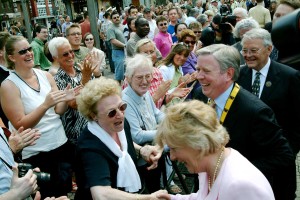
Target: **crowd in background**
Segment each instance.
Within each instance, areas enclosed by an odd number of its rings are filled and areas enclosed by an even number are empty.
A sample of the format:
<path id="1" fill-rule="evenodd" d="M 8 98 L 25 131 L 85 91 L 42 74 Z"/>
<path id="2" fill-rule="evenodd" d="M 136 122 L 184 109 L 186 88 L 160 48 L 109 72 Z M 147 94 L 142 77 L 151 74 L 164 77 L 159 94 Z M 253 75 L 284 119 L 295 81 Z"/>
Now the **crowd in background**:
<path id="1" fill-rule="evenodd" d="M 34 23 L 31 43 L 25 38 L 28 34 L 20 22 L 14 23 L 9 30 L 0 33 L 0 61 L 1 101 L 0 116 L 2 121 L 0 161 L 0 199 L 16 199 L 15 195 L 22 190 L 21 200 L 36 192 L 35 200 L 54 196 L 58 199 L 67 199 L 66 195 L 71 191 L 76 192 L 75 199 L 110 199 L 112 195 L 116 195 L 115 199 L 218 199 L 249 199 L 294 200 L 297 186 L 295 158 L 300 148 L 299 110 L 300 92 L 300 71 L 281 62 L 285 54 L 274 46 L 271 36 L 272 29 L 281 18 L 300 8 L 300 1 L 292 0 L 189 0 L 150 7 L 130 5 L 124 8 L 101 8 L 97 20 L 98 35 L 91 34 L 91 22 L 87 11 L 76 16 L 59 16 L 48 25 Z M 188 197 L 180 194 L 183 190 L 172 181 L 168 186 L 162 179 L 162 175 L 170 177 L 172 170 L 169 159 L 184 162 L 190 173 L 199 173 L 200 190 Z M 14 161 L 28 163 L 37 169 L 29 170 L 24 177 L 18 177 Z M 52 174 L 49 182 L 36 182 L 35 170 Z M 106 78 L 105 70 L 114 74 L 114 80 Z M 142 186 L 146 186 L 146 194 L 134 194 L 142 190 Z M 100 39 L 100 48 L 96 47 L 95 37 Z M 166 188 L 171 196 L 160 188 Z M 201 104 L 193 99 L 199 100 L 207 104 Z M 38 184 L 40 193 L 36 193 Z M 181 136 L 187 134 L 186 139 Z"/>

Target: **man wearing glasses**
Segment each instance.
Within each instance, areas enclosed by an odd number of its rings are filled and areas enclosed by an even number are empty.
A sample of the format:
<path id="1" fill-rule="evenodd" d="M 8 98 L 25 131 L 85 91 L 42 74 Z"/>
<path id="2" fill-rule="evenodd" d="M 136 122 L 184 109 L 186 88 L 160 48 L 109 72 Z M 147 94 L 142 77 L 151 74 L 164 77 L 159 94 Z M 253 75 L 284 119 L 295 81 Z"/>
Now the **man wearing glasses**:
<path id="1" fill-rule="evenodd" d="M 48 37 L 48 32 L 47 27 L 42 25 L 38 25 L 35 30 L 36 30 L 36 36 L 31 43 L 31 45 L 34 55 L 34 60 L 35 68 L 46 70 L 48 71 L 51 65 L 51 63 L 47 58 L 45 55 L 44 50 L 44 43 L 47 41 Z"/>
<path id="2" fill-rule="evenodd" d="M 75 56 L 74 61 L 77 63 L 79 63 L 84 60 L 84 59 L 89 52 L 88 48 L 81 46 L 82 38 L 82 34 L 80 25 L 76 23 L 75 23 L 71 25 L 66 29 L 66 37 L 68 40 L 74 52 Z"/>
<path id="3" fill-rule="evenodd" d="M 272 187 L 276 199 L 291 199 L 286 196 L 286 198 L 280 198 L 277 194 L 282 192 L 283 189 L 292 185 L 290 182 L 282 182 L 287 187 L 278 187 L 275 181 L 280 175 L 287 175 L 286 170 L 290 167 L 295 164 L 294 156 L 287 140 L 283 135 L 284 131 L 278 124 L 272 109 L 261 100 L 236 83 L 238 79 L 240 70 L 240 56 L 238 52 L 234 47 L 221 44 L 216 44 L 202 48 L 197 52 L 198 56 L 196 71 L 198 71 L 197 78 L 201 86 L 200 100 L 207 102 L 207 100 L 214 101 L 215 109 L 220 122 L 228 131 L 230 135 L 230 141 L 227 146 L 237 150 L 243 155 L 263 173 L 269 181 Z M 264 46 L 262 42 L 259 46 L 244 46 L 245 51 L 264 48 L 256 53 L 261 53 L 265 51 L 269 52 L 268 45 Z M 252 58 L 248 58 L 249 64 L 258 62 L 259 59 L 252 56 Z M 279 100 L 281 104 L 286 103 Z M 276 90 L 273 94 L 280 91 Z M 280 79 L 278 76 L 276 79 Z"/>
<path id="4" fill-rule="evenodd" d="M 125 38 L 123 34 L 123 26 L 120 22 L 120 17 L 117 11 L 113 11 L 111 14 L 111 19 L 113 24 L 111 24 L 111 25 L 107 31 L 107 39 L 112 45 L 112 58 L 115 65 L 115 80 L 117 80 L 120 84 L 124 77 L 124 73 L 125 69 L 124 62 L 125 56 L 124 49 L 126 45 L 125 44 Z"/>
<path id="5" fill-rule="evenodd" d="M 161 15 L 156 18 L 156 23 L 159 30 L 159 32 L 155 35 L 154 40 L 155 43 L 157 48 L 160 52 L 161 53 L 163 58 L 164 58 L 168 55 L 171 50 L 172 44 L 173 44 L 171 34 L 167 32 L 168 24 L 167 18 Z"/>
<path id="6" fill-rule="evenodd" d="M 284 130 L 283 135 L 287 138 L 295 156 L 296 156 L 300 148 L 300 128 L 298 124 L 300 120 L 300 109 L 299 105 L 300 99 L 300 72 L 288 66 L 275 62 L 269 58 L 273 47 L 270 33 L 263 29 L 252 29 L 244 34 L 241 43 L 243 47 L 241 51 L 247 66 L 243 66 L 241 69 L 238 81 L 241 86 L 258 97 L 265 103 L 272 108 L 276 116 L 278 123 L 282 128 Z M 274 190 L 276 199 L 295 199 L 296 183 L 296 167 L 294 161 L 294 165 L 287 169 L 283 169 L 281 173 L 278 174 L 277 179 L 274 179 L 274 184 L 280 189 L 278 195 Z"/>

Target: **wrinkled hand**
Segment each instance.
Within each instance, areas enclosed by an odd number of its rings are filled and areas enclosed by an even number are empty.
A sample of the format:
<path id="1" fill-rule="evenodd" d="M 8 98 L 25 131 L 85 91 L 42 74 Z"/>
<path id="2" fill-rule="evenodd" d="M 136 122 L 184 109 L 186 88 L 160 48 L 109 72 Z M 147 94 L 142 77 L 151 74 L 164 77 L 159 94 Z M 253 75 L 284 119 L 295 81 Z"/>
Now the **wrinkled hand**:
<path id="1" fill-rule="evenodd" d="M 70 199 L 66 196 L 62 196 L 57 198 L 53 197 L 48 197 L 43 200 L 68 200 Z M 39 191 L 37 191 L 35 196 L 34 200 L 41 200 L 41 195 Z"/>
<path id="2" fill-rule="evenodd" d="M 154 101 L 158 101 L 160 98 L 164 97 L 164 96 L 170 88 L 172 81 L 173 80 L 169 80 L 167 81 L 162 81 L 158 88 L 155 92 L 153 96 L 153 98 L 156 100 Z"/>
<path id="3" fill-rule="evenodd" d="M 20 199 L 24 199 L 37 190 L 38 187 L 37 182 L 37 177 L 30 168 L 24 177 L 19 178 L 18 175 L 18 170 L 17 166 L 13 166 L 12 171 L 13 169 L 13 177 L 12 177 L 10 190 L 17 193 L 20 198 Z"/>
<path id="4" fill-rule="evenodd" d="M 80 67 L 82 75 L 82 84 L 84 85 L 90 80 L 92 75 L 94 71 L 97 67 L 97 65 L 95 66 L 93 66 L 93 63 L 91 57 L 89 57 L 89 55 L 84 59 L 83 63 L 77 65 Z"/>
<path id="5" fill-rule="evenodd" d="M 82 86 L 78 86 L 74 88 L 71 88 L 71 84 L 69 82 L 67 86 L 64 90 L 65 94 L 66 94 L 64 100 L 65 101 L 70 101 L 75 99 L 76 95 L 76 90 L 78 94 L 79 91 L 77 90 L 81 90 L 79 89 L 83 87 Z"/>
<path id="6" fill-rule="evenodd" d="M 91 59 L 90 57 L 90 59 L 92 63 L 93 67 L 96 67 L 94 71 L 94 75 L 96 76 L 100 76 L 101 74 L 100 64 L 101 64 L 104 58 L 104 56 L 101 56 L 98 52 L 94 51 L 93 50 L 90 54 Z"/>
<path id="7" fill-rule="evenodd" d="M 153 199 L 166 200 L 170 200 L 171 198 L 171 197 L 166 190 L 160 190 L 158 191 L 157 191 L 151 194 L 152 197 L 153 195 Z"/>
<path id="8" fill-rule="evenodd" d="M 142 157 L 147 163 L 152 164 L 147 168 L 148 170 L 155 169 L 158 165 L 158 161 L 160 158 L 162 154 L 163 150 L 158 146 L 157 146 L 146 145 L 141 148 L 140 153 Z"/>
<path id="9" fill-rule="evenodd" d="M 193 74 L 187 74 L 181 77 L 180 78 L 178 82 L 179 84 L 184 83 L 186 84 L 184 85 L 186 85 L 194 81 L 196 78 L 195 72 L 191 73 Z"/>
<path id="10" fill-rule="evenodd" d="M 12 132 L 9 138 L 9 144 L 14 153 L 17 153 L 27 146 L 31 146 L 36 144 L 36 140 L 40 138 L 41 134 L 37 129 L 33 129 L 29 128 L 25 130 L 23 129 L 25 128 L 21 127 L 17 130 L 19 131 L 12 131 Z"/>
<path id="11" fill-rule="evenodd" d="M 203 44 L 200 40 L 199 42 L 198 40 L 197 45 L 194 51 L 195 52 L 203 47 Z"/>

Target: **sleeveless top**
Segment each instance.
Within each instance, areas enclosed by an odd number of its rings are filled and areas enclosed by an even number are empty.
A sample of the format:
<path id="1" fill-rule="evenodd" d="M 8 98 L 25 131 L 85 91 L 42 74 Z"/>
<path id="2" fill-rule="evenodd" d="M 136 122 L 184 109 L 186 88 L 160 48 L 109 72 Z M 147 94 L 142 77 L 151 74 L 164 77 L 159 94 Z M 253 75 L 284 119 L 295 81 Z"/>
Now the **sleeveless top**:
<path id="1" fill-rule="evenodd" d="M 35 145 L 24 148 L 22 152 L 22 158 L 25 159 L 37 154 L 42 151 L 47 152 L 57 148 L 64 144 L 67 140 L 63 126 L 59 115 L 55 113 L 54 107 L 49 108 L 36 126 L 31 128 L 40 130 L 41 136 L 37 141 Z M 45 73 L 41 70 L 33 69 L 38 79 L 40 87 L 40 91 L 39 92 L 33 89 L 26 83 L 15 73 L 11 73 L 6 79 L 13 82 L 19 90 L 20 94 L 21 100 L 23 104 L 25 115 L 30 113 L 43 103 L 47 95 L 51 90 L 51 86 L 47 78 Z M 14 128 L 10 122 L 9 124 L 9 128 L 11 131 L 16 128 Z"/>

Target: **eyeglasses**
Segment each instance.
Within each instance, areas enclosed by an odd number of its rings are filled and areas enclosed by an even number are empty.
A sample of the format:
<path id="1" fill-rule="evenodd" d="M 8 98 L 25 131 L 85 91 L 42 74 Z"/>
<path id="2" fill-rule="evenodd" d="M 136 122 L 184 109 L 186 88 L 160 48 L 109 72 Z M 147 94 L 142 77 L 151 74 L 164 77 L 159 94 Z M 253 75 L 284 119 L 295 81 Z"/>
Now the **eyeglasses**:
<path id="1" fill-rule="evenodd" d="M 72 56 L 74 52 L 75 51 L 71 50 L 62 54 L 63 57 L 68 57 L 70 53 Z"/>
<path id="2" fill-rule="evenodd" d="M 85 41 L 91 41 L 95 39 L 92 38 L 86 38 Z"/>
<path id="3" fill-rule="evenodd" d="M 124 112 L 126 110 L 127 106 L 126 102 L 125 104 L 124 102 L 119 108 L 115 109 L 112 110 L 108 112 L 107 116 L 110 118 L 112 118 L 116 116 L 117 112 L 118 109 L 119 111 Z"/>
<path id="4" fill-rule="evenodd" d="M 195 45 L 196 41 L 184 41 L 185 44 L 190 44 Z"/>
<path id="5" fill-rule="evenodd" d="M 202 33 L 202 31 L 194 31 L 195 34 Z"/>
<path id="6" fill-rule="evenodd" d="M 134 78 L 138 81 L 140 82 L 144 80 L 144 77 L 146 81 L 150 81 L 152 78 L 152 74 L 147 74 L 143 76 L 142 75 L 140 76 L 135 76 Z"/>
<path id="7" fill-rule="evenodd" d="M 243 55 L 247 55 L 245 54 L 254 55 L 255 55 L 259 53 L 263 48 L 263 47 L 259 49 L 243 49 L 239 52 Z"/>
<path id="8" fill-rule="evenodd" d="M 119 16 L 117 16 L 112 18 L 115 20 L 116 19 L 119 19 Z"/>
<path id="9" fill-rule="evenodd" d="M 29 47 L 26 49 L 25 49 L 18 51 L 19 56 L 20 55 L 23 55 L 27 53 L 28 51 L 31 52 L 32 52 L 32 47 L 31 46 Z"/>
<path id="10" fill-rule="evenodd" d="M 79 32 L 75 32 L 68 35 L 74 36 L 79 35 L 79 36 L 83 34 Z"/>
<path id="11" fill-rule="evenodd" d="M 159 26 L 166 26 L 168 24 L 166 23 L 163 23 L 159 24 Z"/>

